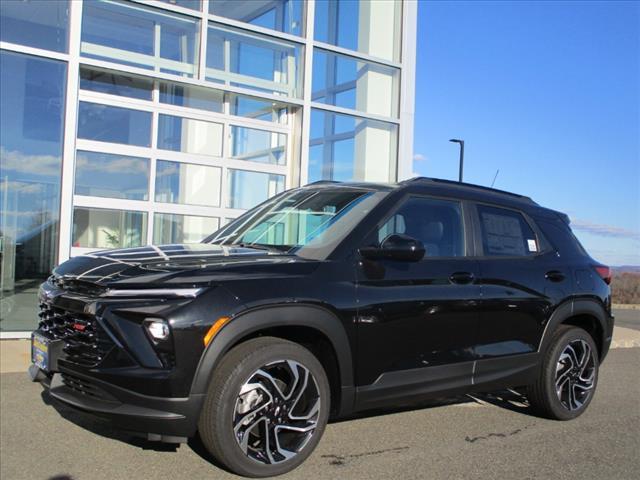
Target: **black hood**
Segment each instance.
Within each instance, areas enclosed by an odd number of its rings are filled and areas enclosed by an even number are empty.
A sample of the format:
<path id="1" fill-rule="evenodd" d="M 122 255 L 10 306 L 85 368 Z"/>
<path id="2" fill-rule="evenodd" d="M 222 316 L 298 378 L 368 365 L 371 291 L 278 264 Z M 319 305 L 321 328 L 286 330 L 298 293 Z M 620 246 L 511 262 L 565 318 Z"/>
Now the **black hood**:
<path id="1" fill-rule="evenodd" d="M 73 258 L 54 268 L 54 277 L 59 281 L 72 281 L 103 286 L 120 287 L 127 285 L 135 286 L 139 288 L 152 285 L 164 284 L 170 286 L 206 284 L 218 283 L 223 280 L 257 278 L 285 276 L 308 274 L 313 264 L 318 262 L 302 259 L 294 255 L 278 254 L 248 247 L 226 246 L 207 244 L 186 244 L 182 245 L 164 245 L 101 251 Z"/>

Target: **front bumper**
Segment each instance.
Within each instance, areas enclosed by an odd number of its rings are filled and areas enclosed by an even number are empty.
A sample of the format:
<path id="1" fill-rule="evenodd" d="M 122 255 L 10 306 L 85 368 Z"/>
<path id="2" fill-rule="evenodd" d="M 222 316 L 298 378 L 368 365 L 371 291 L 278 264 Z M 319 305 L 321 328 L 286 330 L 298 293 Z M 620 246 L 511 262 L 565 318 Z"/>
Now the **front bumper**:
<path id="1" fill-rule="evenodd" d="M 154 397 L 140 394 L 79 373 L 64 370 L 51 374 L 47 374 L 35 365 L 31 365 L 28 370 L 32 380 L 40 383 L 48 390 L 51 397 L 73 408 L 78 409 L 98 418 L 107 418 L 115 428 L 143 436 L 150 440 L 177 443 L 185 442 L 196 433 L 199 414 L 204 400 L 204 394 L 195 394 L 185 398 L 176 398 Z"/>

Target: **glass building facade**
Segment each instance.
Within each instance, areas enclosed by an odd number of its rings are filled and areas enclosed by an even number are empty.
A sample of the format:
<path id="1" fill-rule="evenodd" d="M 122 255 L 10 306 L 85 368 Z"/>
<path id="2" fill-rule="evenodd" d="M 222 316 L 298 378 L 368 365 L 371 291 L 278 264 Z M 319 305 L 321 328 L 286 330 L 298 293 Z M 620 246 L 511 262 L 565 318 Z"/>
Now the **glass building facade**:
<path id="1" fill-rule="evenodd" d="M 396 181 L 411 175 L 417 3 L 410 0 L 366 0 L 27 0 L 0 2 L 0 212 L 0 337 L 24 337 L 37 323 L 37 288 L 55 265 L 71 257 L 105 248 L 133 247 L 151 243 L 196 242 L 256 204 L 285 189 L 320 180 Z"/>

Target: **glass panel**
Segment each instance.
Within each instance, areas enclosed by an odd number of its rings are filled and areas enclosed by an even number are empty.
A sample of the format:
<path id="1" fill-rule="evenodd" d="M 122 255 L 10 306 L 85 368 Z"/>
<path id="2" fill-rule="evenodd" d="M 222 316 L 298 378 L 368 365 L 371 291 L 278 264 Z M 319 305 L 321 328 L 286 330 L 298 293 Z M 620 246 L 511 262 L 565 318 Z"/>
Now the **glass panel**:
<path id="1" fill-rule="evenodd" d="M 402 2 L 394 0 L 352 1 L 324 0 L 315 3 L 314 38 L 319 41 L 389 60 L 398 61 L 400 54 L 401 12 Z"/>
<path id="2" fill-rule="evenodd" d="M 37 317 L 37 292 L 39 285 L 49 274 L 56 262 L 57 251 L 62 152 L 63 110 L 65 103 L 66 63 L 3 51 L 0 54 L 0 165 L 0 284 L 1 330 L 34 330 Z"/>
<path id="3" fill-rule="evenodd" d="M 252 161 L 256 162 L 282 165 L 286 164 L 285 152 L 286 142 L 286 134 L 279 133 L 237 126 L 231 126 L 231 145 L 232 149 L 231 156 L 238 159 Z"/>
<path id="4" fill-rule="evenodd" d="M 298 63 L 301 57 L 301 49 L 297 44 L 263 35 L 255 34 L 218 26 L 211 24 L 208 30 L 206 69 L 206 76 L 207 80 L 229 85 L 250 88 L 264 92 L 294 97 L 300 97 L 302 93 L 301 84 L 301 73 L 298 69 Z"/>
<path id="5" fill-rule="evenodd" d="M 83 13 L 81 47 L 81 54 L 87 57 L 106 60 L 146 69 L 190 77 L 196 75 L 198 62 L 199 22 L 192 18 L 135 4 L 109 0 L 83 2 Z"/>
<path id="6" fill-rule="evenodd" d="M 67 52 L 68 46 L 69 4 L 67 1 L 32 0 L 30 1 L 0 1 L 0 40 L 8 42 L 60 52 Z"/>
<path id="7" fill-rule="evenodd" d="M 219 206 L 220 202 L 221 168 L 211 167 L 186 163 L 158 160 L 156 168 L 155 201 L 159 202 L 214 206 Z"/>
<path id="8" fill-rule="evenodd" d="M 141 146 L 150 148 L 151 113 L 124 108 L 84 102 L 80 102 L 78 114 L 78 127 L 77 136 L 84 139 Z"/>
<path id="9" fill-rule="evenodd" d="M 201 8 L 200 4 L 200 0 L 159 0 L 159 1 L 173 5 L 179 6 L 180 7 L 187 8 L 195 10 L 200 10 Z"/>
<path id="10" fill-rule="evenodd" d="M 223 92 L 216 90 L 205 88 L 189 86 L 166 82 L 160 82 L 160 102 L 162 103 L 209 111 L 221 113 L 223 110 Z"/>
<path id="11" fill-rule="evenodd" d="M 215 123 L 161 114 L 159 115 L 158 134 L 158 148 L 162 149 L 214 156 L 222 156 L 222 139 L 223 125 Z"/>
<path id="12" fill-rule="evenodd" d="M 312 99 L 314 101 L 374 114 L 398 117 L 398 97 L 399 69 L 356 59 L 356 58 L 315 49 L 313 61 Z"/>
<path id="13" fill-rule="evenodd" d="M 480 218 L 484 254 L 488 256 L 524 256 L 537 254 L 540 250 L 534 232 L 521 214 L 517 212 L 508 210 L 481 205 L 476 205 Z"/>
<path id="14" fill-rule="evenodd" d="M 159 213 L 154 214 L 154 222 L 153 243 L 158 245 L 165 244 L 198 243 L 213 232 L 217 230 L 219 226 L 219 218 L 186 215 Z"/>
<path id="15" fill-rule="evenodd" d="M 261 202 L 283 191 L 285 187 L 285 177 L 282 175 L 231 169 L 228 172 L 228 181 L 229 197 L 228 204 L 229 208 L 247 209 L 251 208 Z"/>
<path id="16" fill-rule="evenodd" d="M 146 244 L 147 212 L 113 210 L 92 208 L 74 207 L 72 242 L 73 247 L 100 248 L 123 248 L 140 246 Z"/>
<path id="17" fill-rule="evenodd" d="M 122 75 L 106 70 L 98 70 L 82 67 L 80 68 L 80 88 L 84 90 L 89 90 L 108 94 L 140 99 L 147 100 L 152 100 L 153 82 L 152 80 L 139 77 Z"/>
<path id="18" fill-rule="evenodd" d="M 322 180 L 387 182 L 394 180 L 397 154 L 397 125 L 390 123 L 321 111 L 312 108 L 310 150 L 308 182 Z"/>
<path id="19" fill-rule="evenodd" d="M 238 116 L 277 123 L 283 124 L 287 124 L 287 106 L 286 104 L 235 94 L 227 94 L 230 107 L 230 114 Z"/>
<path id="20" fill-rule="evenodd" d="M 249 1 L 227 0 L 210 0 L 209 7 L 210 13 L 216 15 L 262 27 L 296 35 L 303 35 L 302 23 L 304 4 L 302 0 L 255 0 Z"/>
<path id="21" fill-rule="evenodd" d="M 425 248 L 425 257 L 455 257 L 464 255 L 464 241 L 462 216 L 460 202 L 412 197 L 404 202 L 394 214 L 377 232 L 377 238 L 379 245 L 391 234 L 404 234 L 421 241 Z"/>
<path id="22" fill-rule="evenodd" d="M 75 189 L 75 194 L 80 195 L 139 200 L 148 200 L 149 176 L 149 160 L 145 158 L 84 151 L 77 151 L 76 156 Z"/>

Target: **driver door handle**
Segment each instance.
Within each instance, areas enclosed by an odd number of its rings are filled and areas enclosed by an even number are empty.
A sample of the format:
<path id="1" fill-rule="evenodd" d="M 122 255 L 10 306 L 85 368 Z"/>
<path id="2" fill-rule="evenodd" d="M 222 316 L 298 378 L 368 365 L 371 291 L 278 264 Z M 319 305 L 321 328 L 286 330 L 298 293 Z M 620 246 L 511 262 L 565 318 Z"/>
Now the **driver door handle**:
<path id="1" fill-rule="evenodd" d="M 468 284 L 473 282 L 474 278 L 474 274 L 470 272 L 456 272 L 450 275 L 449 279 L 452 283 L 459 284 Z"/>

